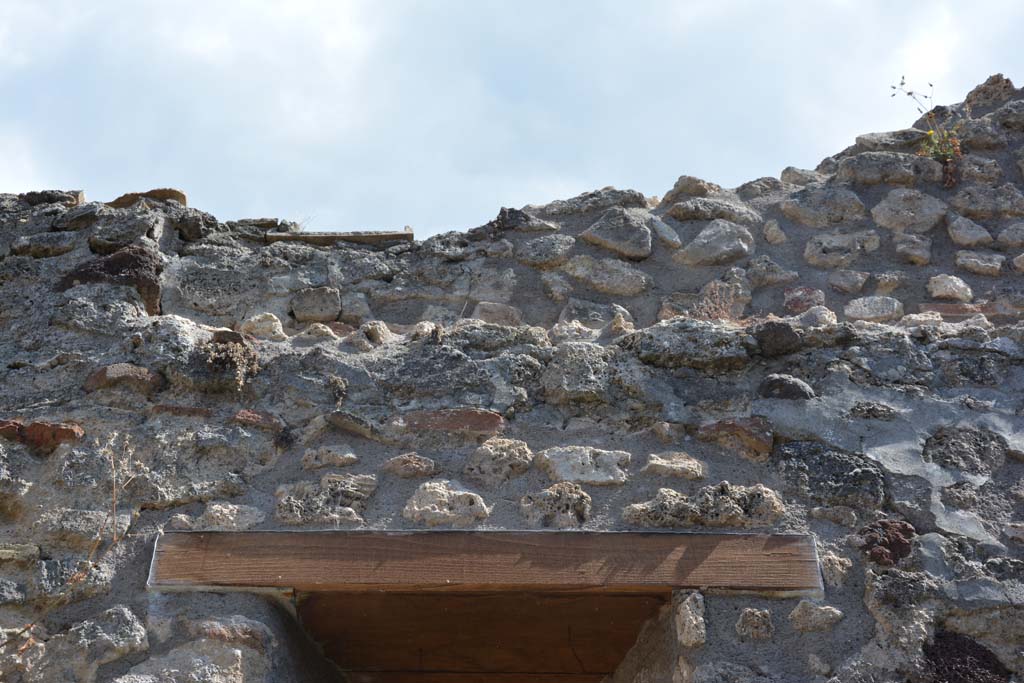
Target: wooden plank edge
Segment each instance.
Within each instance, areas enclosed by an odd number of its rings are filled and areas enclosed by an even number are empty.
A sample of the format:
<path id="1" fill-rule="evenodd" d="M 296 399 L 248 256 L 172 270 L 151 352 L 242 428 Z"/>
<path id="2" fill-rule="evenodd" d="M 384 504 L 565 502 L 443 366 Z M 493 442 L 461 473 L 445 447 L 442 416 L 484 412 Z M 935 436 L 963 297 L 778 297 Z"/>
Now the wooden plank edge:
<path id="1" fill-rule="evenodd" d="M 483 585 L 465 584 L 440 585 L 434 584 L 399 586 L 392 584 L 359 584 L 345 589 L 327 587 L 319 584 L 311 585 L 298 584 L 289 587 L 273 586 L 243 586 L 224 584 L 199 584 L 169 580 L 159 581 L 155 575 L 159 547 L 164 531 L 155 538 L 146 585 L 147 590 L 154 592 L 242 592 L 283 596 L 290 600 L 299 592 L 361 592 L 384 591 L 395 593 L 461 592 L 470 593 L 497 592 L 494 584 Z M 710 594 L 756 596 L 779 599 L 802 597 L 820 599 L 824 597 L 824 586 L 817 546 L 812 535 L 790 533 L 786 534 L 735 534 L 805 539 L 809 542 L 811 557 L 807 562 L 814 565 L 816 586 L 801 589 L 785 590 L 774 588 L 730 588 L 707 586 L 684 586 L 647 584 L 635 586 L 618 585 L 610 589 L 601 585 L 567 587 L 560 585 L 551 587 L 535 584 L 508 584 L 501 586 L 500 592 L 539 592 L 569 594 L 601 593 L 606 594 L 651 594 L 660 589 L 674 590 L 678 589 L 697 590 Z M 702 535 L 690 532 L 650 531 L 639 532 L 618 530 L 603 531 L 569 532 L 558 530 L 475 530 L 476 534 L 506 534 L 511 533 L 529 535 L 578 533 L 598 535 L 634 535 L 638 533 L 653 535 L 678 536 Z M 369 535 L 404 536 L 442 534 L 464 534 L 467 530 L 445 529 L 440 530 L 347 530 L 340 532 L 349 535 Z M 211 531 L 183 531 L 171 532 L 175 534 L 312 534 L 333 533 L 329 530 L 269 530 L 253 532 Z M 704 533 L 718 537 L 722 533 Z"/>

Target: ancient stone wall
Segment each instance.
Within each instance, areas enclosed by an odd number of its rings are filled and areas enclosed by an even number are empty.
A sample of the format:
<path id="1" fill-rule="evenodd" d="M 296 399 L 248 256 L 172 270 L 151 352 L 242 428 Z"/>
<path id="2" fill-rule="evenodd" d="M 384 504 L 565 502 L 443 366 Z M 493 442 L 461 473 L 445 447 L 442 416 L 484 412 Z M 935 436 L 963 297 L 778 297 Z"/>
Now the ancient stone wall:
<path id="1" fill-rule="evenodd" d="M 914 154 L 926 132 L 918 128 L 865 135 L 813 171 L 790 168 L 730 190 L 684 175 L 661 200 L 613 187 L 500 214 L 486 226 L 412 242 L 354 244 L 307 237 L 291 223 L 264 219 L 221 223 L 172 190 L 132 196 L 107 205 L 61 190 L 0 195 L 0 630 L 0 679 L 13 682 L 260 682 L 336 680 L 282 606 L 261 596 L 237 594 L 153 594 L 144 588 L 154 537 L 170 529 L 421 529 L 751 530 L 815 534 L 826 587 L 824 599 L 680 592 L 611 680 L 727 683 L 1008 681 L 1024 674 L 1024 268 L 1024 92 L 995 76 L 949 110 L 967 118 L 957 184 L 946 188 L 940 163 Z"/>

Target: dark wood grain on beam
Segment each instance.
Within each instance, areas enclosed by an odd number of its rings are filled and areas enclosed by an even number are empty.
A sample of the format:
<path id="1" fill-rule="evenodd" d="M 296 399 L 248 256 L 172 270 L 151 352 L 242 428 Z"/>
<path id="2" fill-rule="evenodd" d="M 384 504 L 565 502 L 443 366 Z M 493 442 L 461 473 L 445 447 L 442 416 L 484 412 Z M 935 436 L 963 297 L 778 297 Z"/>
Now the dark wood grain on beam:
<path id="1" fill-rule="evenodd" d="M 523 590 L 550 592 L 647 592 L 664 587 L 729 589 L 746 591 L 795 593 L 820 591 L 822 587 L 813 538 L 796 535 L 574 532 L 488 532 L 456 531 L 400 532 L 320 531 L 316 532 L 171 532 L 158 538 L 149 585 L 158 590 L 225 588 L 248 589 L 271 588 L 343 592 L 388 590 L 405 592 Z"/>

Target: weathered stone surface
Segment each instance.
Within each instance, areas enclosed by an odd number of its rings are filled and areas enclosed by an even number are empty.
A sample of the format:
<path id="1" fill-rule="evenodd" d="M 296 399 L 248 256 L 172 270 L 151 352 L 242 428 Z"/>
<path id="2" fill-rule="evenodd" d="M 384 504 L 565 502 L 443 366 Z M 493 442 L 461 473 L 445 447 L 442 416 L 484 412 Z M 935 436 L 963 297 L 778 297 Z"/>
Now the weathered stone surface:
<path id="1" fill-rule="evenodd" d="M 120 250 L 111 255 L 88 261 L 76 267 L 63 277 L 57 284 L 57 291 L 65 291 L 80 284 L 97 283 L 105 283 L 135 287 L 149 315 L 155 315 L 160 313 L 160 276 L 164 268 L 163 260 L 160 254 L 149 248 L 133 245 Z"/>
<path id="2" fill-rule="evenodd" d="M 765 222 L 762 230 L 765 240 L 771 245 L 777 246 L 786 243 L 788 238 L 785 232 L 776 220 L 772 219 Z"/>
<path id="3" fill-rule="evenodd" d="M 487 518 L 491 511 L 479 495 L 463 488 L 456 482 L 441 480 L 421 484 L 406 504 L 402 514 L 408 520 L 430 526 L 449 526 L 462 527 L 469 526 Z"/>
<path id="4" fill-rule="evenodd" d="M 774 433 L 772 425 L 766 418 L 759 416 L 730 418 L 702 425 L 697 432 L 697 438 L 703 441 L 712 442 L 753 462 L 766 462 L 772 449 Z"/>
<path id="5" fill-rule="evenodd" d="M 675 477 L 693 480 L 704 478 L 706 470 L 705 464 L 685 452 L 677 451 L 659 453 L 653 453 L 648 456 L 648 460 L 641 472 L 656 476 L 662 476 Z"/>
<path id="6" fill-rule="evenodd" d="M 698 197 L 680 202 L 672 206 L 667 213 L 671 217 L 681 221 L 712 221 L 719 220 L 751 226 L 759 225 L 763 219 L 759 213 L 743 204 L 723 199 Z"/>
<path id="7" fill-rule="evenodd" d="M 765 376 L 758 388 L 758 394 L 764 398 L 774 398 L 786 400 L 807 400 L 815 397 L 815 393 L 811 386 L 802 380 L 787 374 L 776 373 Z"/>
<path id="8" fill-rule="evenodd" d="M 993 243 L 992 235 L 985 228 L 968 218 L 952 214 L 947 217 L 947 229 L 950 237 L 956 246 L 970 247 L 987 246 Z"/>
<path id="9" fill-rule="evenodd" d="M 927 285 L 928 295 L 935 299 L 956 301 L 961 302 L 970 302 L 973 298 L 973 293 L 969 285 L 960 278 L 952 275 L 940 274 L 930 278 Z"/>
<path id="10" fill-rule="evenodd" d="M 705 605 L 703 595 L 699 592 L 695 591 L 688 593 L 676 590 L 673 594 L 673 621 L 678 642 L 682 647 L 693 648 L 700 648 L 707 642 L 707 629 L 705 619 Z"/>
<path id="11" fill-rule="evenodd" d="M 793 492 L 806 497 L 817 503 L 871 510 L 878 508 L 885 501 L 885 480 L 882 470 L 870 460 L 861 455 L 841 450 L 816 441 L 792 441 L 781 445 L 773 451 L 772 460 Z"/>
<path id="12" fill-rule="evenodd" d="M 682 242 L 674 228 L 670 226 L 658 217 L 652 214 L 649 215 L 646 223 L 648 227 L 661 244 L 670 249 L 678 249 L 682 246 Z"/>
<path id="13" fill-rule="evenodd" d="M 933 159 L 917 155 L 894 152 L 870 151 L 844 158 L 839 161 L 836 177 L 837 181 L 866 185 L 886 184 L 911 186 L 920 183 L 939 183 L 942 179 L 942 165 Z"/>
<path id="14" fill-rule="evenodd" d="M 622 257 L 634 260 L 641 260 L 650 256 L 652 249 L 652 231 L 647 227 L 645 215 L 637 210 L 629 210 L 618 207 L 613 207 L 607 211 L 585 231 L 579 236 L 582 240 L 613 252 Z"/>
<path id="15" fill-rule="evenodd" d="M 615 206 L 626 208 L 644 208 L 647 202 L 643 194 L 635 190 L 620 190 L 610 186 L 597 190 L 583 193 L 575 197 L 565 200 L 557 200 L 540 207 L 528 206 L 525 209 L 555 216 L 586 213 L 594 211 L 605 210 Z"/>
<path id="16" fill-rule="evenodd" d="M 244 334 L 249 335 L 258 339 L 263 339 L 273 341 L 284 341 L 288 338 L 279 319 L 273 313 L 263 312 L 255 315 L 247 319 L 239 326 L 239 331 Z"/>
<path id="17" fill-rule="evenodd" d="M 750 641 L 763 641 L 770 640 L 775 633 L 770 611 L 751 608 L 745 608 L 741 613 L 735 625 L 735 631 L 741 640 Z"/>
<path id="18" fill-rule="evenodd" d="M 945 203 L 933 196 L 911 189 L 894 189 L 871 210 L 872 217 L 877 224 L 895 232 L 924 233 L 933 229 L 945 219 L 947 208 Z"/>
<path id="19" fill-rule="evenodd" d="M 556 528 L 560 529 L 578 527 L 585 523 L 590 518 L 591 506 L 591 497 L 577 484 L 563 481 L 554 484 L 541 492 L 524 496 L 520 501 L 520 511 L 532 526 L 546 528 Z"/>
<path id="20" fill-rule="evenodd" d="M 891 566 L 909 555 L 911 551 L 913 539 L 916 535 L 916 531 L 912 525 L 904 521 L 888 519 L 882 519 L 862 528 L 852 539 L 853 544 L 867 554 L 870 560 L 882 566 Z"/>
<path id="21" fill-rule="evenodd" d="M 848 268 L 857 261 L 861 254 L 874 252 L 880 247 L 880 241 L 877 233 L 871 230 L 845 234 L 827 234 L 815 235 L 807 241 L 804 251 L 804 258 L 812 266 L 829 269 L 836 268 Z"/>
<path id="22" fill-rule="evenodd" d="M 520 263 L 530 266 L 545 269 L 558 267 L 567 261 L 576 241 L 574 237 L 567 235 L 555 234 L 553 235 L 545 235 L 522 242 L 516 250 L 516 256 Z"/>
<path id="23" fill-rule="evenodd" d="M 652 279 L 645 273 L 616 259 L 597 259 L 584 255 L 571 258 L 562 268 L 565 272 L 585 285 L 601 293 L 624 296 L 636 296 L 650 287 Z"/>
<path id="24" fill-rule="evenodd" d="M 453 408 L 451 409 L 412 411 L 393 417 L 389 424 L 390 429 L 403 435 L 415 435 L 422 432 L 435 432 L 470 439 L 485 438 L 493 436 L 504 430 L 506 426 L 506 420 L 498 412 L 476 408 Z"/>
<path id="25" fill-rule="evenodd" d="M 859 197 L 851 191 L 843 188 L 812 186 L 800 191 L 780 204 L 780 209 L 787 218 L 808 227 L 823 228 L 859 222 L 866 217 L 866 210 Z"/>
<path id="26" fill-rule="evenodd" d="M 834 607 L 823 605 L 818 605 L 808 600 L 804 599 L 789 613 L 788 618 L 793 628 L 798 631 L 805 632 L 813 632 L 828 631 L 844 617 L 843 612 Z"/>
<path id="27" fill-rule="evenodd" d="M 565 342 L 556 347 L 551 361 L 539 379 L 546 399 L 555 404 L 564 404 L 578 402 L 602 402 L 606 400 L 611 378 L 609 363 L 613 354 L 606 348 L 588 342 Z"/>
<path id="28" fill-rule="evenodd" d="M 823 306 L 825 303 L 825 293 L 820 289 L 809 287 L 795 287 L 786 289 L 783 294 L 783 306 L 787 313 L 792 314 L 799 314 L 804 312 L 815 306 Z"/>
<path id="29" fill-rule="evenodd" d="M 775 492 L 760 484 L 748 487 L 723 483 L 704 487 L 692 498 L 668 488 L 661 488 L 652 500 L 630 505 L 624 509 L 623 518 L 629 524 L 646 527 L 667 528 L 699 526 L 744 528 L 770 525 L 778 519 L 784 510 L 784 504 Z"/>
<path id="30" fill-rule="evenodd" d="M 781 171 L 780 178 L 782 182 L 794 185 L 804 186 L 823 182 L 826 179 L 819 173 L 812 170 L 788 166 Z"/>
<path id="31" fill-rule="evenodd" d="M 330 287 L 316 287 L 299 290 L 291 299 L 291 310 L 297 321 L 302 322 L 326 322 L 336 320 L 341 312 L 341 298 L 340 293 L 337 289 Z"/>
<path id="32" fill-rule="evenodd" d="M 861 320 L 873 322 L 883 322 L 897 320 L 903 316 L 904 311 L 902 302 L 897 299 L 886 296 L 869 296 L 852 300 L 844 307 L 844 315 L 851 320 Z"/>
<path id="33" fill-rule="evenodd" d="M 118 363 L 101 368 L 90 374 L 83 386 L 84 391 L 91 392 L 101 389 L 118 388 L 125 388 L 145 394 L 150 394 L 160 390 L 165 384 L 163 377 L 158 373 L 148 369 L 128 363 Z"/>
<path id="34" fill-rule="evenodd" d="M 10 250 L 12 254 L 17 255 L 29 256 L 35 258 L 50 258 L 65 254 L 73 250 L 76 245 L 77 235 L 72 232 L 51 232 L 32 235 L 24 235 L 17 238 L 11 243 Z"/>
<path id="35" fill-rule="evenodd" d="M 943 427 L 931 435 L 925 442 L 921 457 L 927 462 L 934 462 L 944 467 L 953 468 L 971 474 L 990 474 L 1005 463 L 1008 447 L 1007 439 L 989 429 L 969 427 Z"/>
<path id="36" fill-rule="evenodd" d="M 719 192 L 723 189 L 716 184 L 690 175 L 684 175 L 679 177 L 670 191 L 666 193 L 658 207 L 670 207 L 689 197 L 705 197 Z"/>
<path id="37" fill-rule="evenodd" d="M 215 501 L 207 504 L 202 514 L 198 516 L 179 515 L 172 519 L 171 525 L 175 528 L 197 531 L 243 531 L 263 523 L 266 516 L 263 511 L 255 507 L 244 505 L 238 505 L 221 501 Z"/>
<path id="38" fill-rule="evenodd" d="M 801 277 L 797 271 L 786 269 L 774 261 L 767 254 L 752 258 L 747 268 L 747 276 L 750 282 L 750 286 L 754 289 L 793 283 Z"/>
<path id="39" fill-rule="evenodd" d="M 331 473 L 323 476 L 319 482 L 303 481 L 279 486 L 276 491 L 276 518 L 284 524 L 299 525 L 309 524 L 338 526 L 363 523 L 360 514 L 364 509 L 367 501 L 377 488 L 377 478 L 371 475 L 335 474 Z"/>
<path id="40" fill-rule="evenodd" d="M 1013 184 L 1007 183 L 998 187 L 979 185 L 967 187 L 959 191 L 950 201 L 950 206 L 961 215 L 974 219 L 1009 218 L 1013 217 L 1024 216 L 1024 194 Z"/>
<path id="41" fill-rule="evenodd" d="M 870 275 L 869 273 L 861 271 L 843 270 L 837 270 L 829 275 L 828 281 L 831 288 L 839 292 L 847 294 L 853 294 L 861 292 Z"/>
<path id="42" fill-rule="evenodd" d="M 897 234 L 894 238 L 895 253 L 906 263 L 919 266 L 929 264 L 931 260 L 931 253 L 932 241 L 930 238 L 912 234 Z"/>
<path id="43" fill-rule="evenodd" d="M 383 471 L 405 479 L 425 478 L 432 476 L 438 472 L 439 468 L 437 464 L 433 459 L 421 456 L 416 453 L 405 453 L 388 459 L 382 466 Z"/>
<path id="44" fill-rule="evenodd" d="M 605 450 L 586 446 L 561 446 L 547 449 L 538 453 L 535 460 L 538 467 L 545 472 L 552 481 L 566 481 L 579 484 L 602 485 L 620 485 L 626 482 L 629 476 L 624 468 L 630 464 L 631 454 L 624 451 Z"/>
<path id="45" fill-rule="evenodd" d="M 307 449 L 302 456 L 302 468 L 309 470 L 330 467 L 344 467 L 357 463 L 359 459 L 349 444 L 336 444 Z"/>
<path id="46" fill-rule="evenodd" d="M 958 268 L 979 275 L 994 277 L 999 275 L 1006 260 L 1004 255 L 991 253 L 971 251 L 957 251 L 955 257 L 955 263 Z"/>
<path id="47" fill-rule="evenodd" d="M 751 254 L 754 246 L 753 238 L 749 231 L 742 226 L 727 220 L 716 219 L 709 224 L 688 244 L 673 256 L 674 261 L 683 265 L 696 265 L 705 266 L 731 263 Z"/>
<path id="48" fill-rule="evenodd" d="M 463 473 L 471 479 L 479 481 L 491 488 L 495 488 L 515 477 L 525 474 L 532 464 L 534 455 L 525 441 L 495 437 L 487 440 L 471 453 L 467 460 Z"/>
<path id="49" fill-rule="evenodd" d="M 1005 249 L 1019 249 L 1024 247 L 1024 222 L 1019 222 L 1011 225 L 1002 230 L 996 238 L 996 242 L 999 247 Z"/>
<path id="50" fill-rule="evenodd" d="M 737 330 L 715 322 L 679 318 L 675 318 L 657 324 L 628 336 L 616 343 L 636 354 L 642 362 L 658 367 L 669 368 L 687 367 L 705 370 L 723 370 L 738 369 L 746 365 L 749 359 L 748 346 L 752 341 L 743 330 Z"/>

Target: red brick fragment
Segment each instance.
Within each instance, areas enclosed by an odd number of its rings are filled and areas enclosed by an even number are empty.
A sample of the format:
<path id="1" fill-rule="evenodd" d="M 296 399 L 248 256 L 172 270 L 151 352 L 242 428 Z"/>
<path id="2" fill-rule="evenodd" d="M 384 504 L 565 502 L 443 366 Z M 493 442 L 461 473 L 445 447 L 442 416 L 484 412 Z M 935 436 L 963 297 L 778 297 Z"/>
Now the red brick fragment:
<path id="1" fill-rule="evenodd" d="M 872 561 L 882 566 L 892 566 L 901 559 L 908 556 L 911 552 L 913 538 L 917 535 L 916 530 L 910 523 L 900 520 L 884 519 L 875 522 L 861 529 L 856 535 L 860 543 L 862 549 Z"/>
<path id="2" fill-rule="evenodd" d="M 38 421 L 27 424 L 24 428 L 23 435 L 24 443 L 33 449 L 40 452 L 49 453 L 62 443 L 70 443 L 81 439 L 85 433 L 83 428 L 75 423 L 63 422 L 54 423 Z"/>
<path id="3" fill-rule="evenodd" d="M 257 411 L 246 409 L 241 409 L 235 413 L 231 420 L 233 423 L 267 431 L 276 434 L 282 432 L 286 426 L 284 422 L 279 418 L 267 412 Z"/>
<path id="4" fill-rule="evenodd" d="M 24 425 L 21 420 L 13 419 L 8 420 L 0 420 L 0 437 L 11 441 L 24 442 Z"/>
<path id="5" fill-rule="evenodd" d="M 504 430 L 506 422 L 502 415 L 494 411 L 476 408 L 454 408 L 450 409 L 415 411 L 403 414 L 392 419 L 392 426 L 406 432 L 428 431 L 445 432 L 470 438 L 489 437 L 497 434 Z"/>

